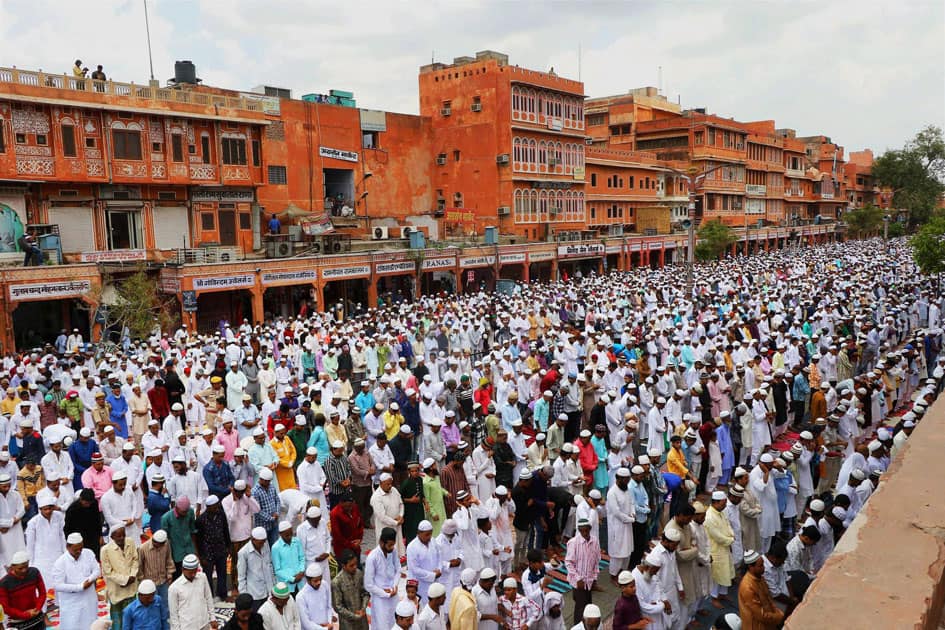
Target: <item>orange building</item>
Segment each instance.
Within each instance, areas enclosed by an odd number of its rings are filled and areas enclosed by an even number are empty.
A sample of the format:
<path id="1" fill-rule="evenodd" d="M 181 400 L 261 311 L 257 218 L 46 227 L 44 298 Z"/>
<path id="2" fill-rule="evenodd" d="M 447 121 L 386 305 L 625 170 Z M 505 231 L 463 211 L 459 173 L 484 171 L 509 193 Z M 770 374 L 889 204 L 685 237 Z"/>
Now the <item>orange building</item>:
<path id="1" fill-rule="evenodd" d="M 824 137 L 799 138 L 767 121 L 743 123 L 698 111 L 682 111 L 651 87 L 585 101 L 582 82 L 510 65 L 505 54 L 487 51 L 419 69 L 420 116 L 356 108 L 352 94 L 339 91 L 293 99 L 289 91 L 264 87 L 253 93 L 199 85 L 194 71 L 163 87 L 0 68 L 0 351 L 37 345 L 54 338 L 60 328 L 78 328 L 88 339 L 101 337 L 117 279 L 144 264 L 162 292 L 175 299 L 182 323 L 204 331 L 220 322 L 293 315 L 305 307 L 347 312 L 386 299 L 411 299 L 422 292 L 491 290 L 499 280 L 531 280 L 684 260 L 688 191 L 680 174 L 691 165 L 710 172 L 696 194 L 698 218 L 718 218 L 740 229 L 741 242 L 760 248 L 778 247 L 803 224 L 843 204 L 842 150 Z M 35 228 L 50 266 L 23 267 L 18 237 Z M 838 236 L 832 226 L 808 226 L 799 232 L 812 242 Z M 269 236 L 267 223 L 274 213 L 283 221 L 279 235 Z M 834 199 L 824 187 L 823 174 L 831 173 Z"/>
<path id="2" fill-rule="evenodd" d="M 485 226 L 496 226 L 502 234 L 518 235 L 541 241 L 567 233 L 578 234 L 587 226 L 584 192 L 585 168 L 585 145 L 583 84 L 554 74 L 509 65 L 507 55 L 484 50 L 473 57 L 457 57 L 452 64 L 433 63 L 419 69 L 420 115 L 431 120 L 432 178 L 438 210 L 443 212 L 445 235 L 482 234 Z"/>

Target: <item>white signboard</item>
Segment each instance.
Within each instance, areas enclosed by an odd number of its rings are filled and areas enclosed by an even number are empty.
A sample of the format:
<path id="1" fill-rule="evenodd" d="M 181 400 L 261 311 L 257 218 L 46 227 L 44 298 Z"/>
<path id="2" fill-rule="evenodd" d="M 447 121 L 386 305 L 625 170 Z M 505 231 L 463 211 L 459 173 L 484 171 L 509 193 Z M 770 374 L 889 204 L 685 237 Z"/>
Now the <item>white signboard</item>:
<path id="1" fill-rule="evenodd" d="M 319 153 L 321 157 L 336 159 L 351 162 L 358 162 L 359 158 L 357 152 L 346 151 L 329 147 L 319 146 Z"/>
<path id="2" fill-rule="evenodd" d="M 371 270 L 369 265 L 359 265 L 355 266 L 321 269 L 321 275 L 323 280 L 333 280 L 356 277 L 366 276 L 370 275 Z"/>
<path id="3" fill-rule="evenodd" d="M 643 248 L 643 244 L 639 242 L 635 242 L 637 243 L 632 243 L 630 246 L 631 251 L 639 251 Z"/>
<path id="4" fill-rule="evenodd" d="M 298 270 L 300 271 L 278 272 L 271 272 L 263 273 L 261 277 L 263 285 L 276 284 L 291 284 L 295 283 L 299 284 L 316 282 L 317 277 L 316 270 Z"/>
<path id="5" fill-rule="evenodd" d="M 660 249 L 661 245 L 661 243 L 652 243 L 652 242 L 648 244 L 648 249 L 651 250 L 656 250 Z"/>
<path id="6" fill-rule="evenodd" d="M 495 256 L 480 256 L 476 257 L 468 257 L 460 258 L 459 263 L 461 267 L 469 268 L 482 267 L 494 265 L 495 261 Z"/>
<path id="7" fill-rule="evenodd" d="M 387 274 L 409 272 L 415 271 L 416 267 L 415 263 L 412 261 L 401 261 L 397 262 L 377 264 L 375 268 L 377 274 Z"/>
<path id="8" fill-rule="evenodd" d="M 525 253 L 511 253 L 509 254 L 500 254 L 499 260 L 501 264 L 522 263 L 526 262 L 526 257 Z"/>
<path id="9" fill-rule="evenodd" d="M 425 259 L 422 264 L 422 270 L 451 269 L 456 266 L 456 260 L 455 256 L 450 258 L 439 258 Z"/>
<path id="10" fill-rule="evenodd" d="M 250 287 L 255 285 L 255 276 L 252 274 L 243 274 L 241 275 L 212 277 L 194 278 L 193 283 L 193 287 L 195 291 L 203 291 L 217 289 L 225 289 Z"/>
<path id="11" fill-rule="evenodd" d="M 9 295 L 11 301 L 16 301 L 32 299 L 53 299 L 80 296 L 87 293 L 91 290 L 91 282 L 87 280 L 73 280 L 69 281 L 33 284 L 9 285 Z"/>
<path id="12" fill-rule="evenodd" d="M 622 245 L 608 245 L 606 249 L 607 253 L 620 253 L 622 250 Z"/>
<path id="13" fill-rule="evenodd" d="M 254 202 L 254 190 L 248 189 L 208 188 L 192 188 L 190 191 L 190 197 L 191 201 L 204 202 Z"/>
<path id="14" fill-rule="evenodd" d="M 605 250 L 604 245 L 599 243 L 582 243 L 584 244 L 567 245 L 559 246 L 558 251 L 559 257 L 592 257 L 602 255 Z"/>
<path id="15" fill-rule="evenodd" d="M 80 253 L 80 260 L 83 262 L 100 263 L 115 262 L 141 261 L 146 259 L 146 251 L 141 248 L 136 250 L 123 250 L 86 252 Z"/>
<path id="16" fill-rule="evenodd" d="M 554 252 L 547 251 L 549 252 L 541 252 L 529 253 L 528 256 L 530 262 L 537 262 L 553 260 L 555 256 Z"/>

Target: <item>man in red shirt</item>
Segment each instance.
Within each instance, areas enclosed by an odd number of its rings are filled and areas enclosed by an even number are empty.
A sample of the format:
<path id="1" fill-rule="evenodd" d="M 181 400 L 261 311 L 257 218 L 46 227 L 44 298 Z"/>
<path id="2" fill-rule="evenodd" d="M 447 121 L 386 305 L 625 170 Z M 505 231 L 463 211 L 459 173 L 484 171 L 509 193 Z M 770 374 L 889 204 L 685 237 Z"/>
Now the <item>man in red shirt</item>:
<path id="1" fill-rule="evenodd" d="M 14 554 L 7 574 L 0 581 L 0 605 L 8 618 L 18 628 L 29 630 L 41 630 L 45 628 L 45 615 L 43 609 L 46 602 L 46 589 L 42 576 L 37 568 L 29 566 L 29 556 L 24 550 Z"/>
<path id="2" fill-rule="evenodd" d="M 340 501 L 330 512 L 330 524 L 333 552 L 335 558 L 340 558 L 343 549 L 350 549 L 356 556 L 360 558 L 360 547 L 364 532 L 364 522 L 350 492 L 346 492 L 342 496 Z"/>

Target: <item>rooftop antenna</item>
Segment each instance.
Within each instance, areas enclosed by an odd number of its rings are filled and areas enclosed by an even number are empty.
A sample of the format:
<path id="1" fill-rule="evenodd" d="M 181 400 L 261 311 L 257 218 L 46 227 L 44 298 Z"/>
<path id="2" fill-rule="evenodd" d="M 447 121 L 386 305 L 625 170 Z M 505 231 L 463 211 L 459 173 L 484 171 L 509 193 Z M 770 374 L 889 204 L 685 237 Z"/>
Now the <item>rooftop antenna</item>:
<path id="1" fill-rule="evenodd" d="M 153 66 L 153 59 L 152 54 L 150 33 L 149 24 L 148 7 L 147 0 L 143 0 L 145 20 L 148 51 L 150 71 L 150 80 L 155 81 Z"/>
<path id="2" fill-rule="evenodd" d="M 662 74 L 662 66 L 658 66 L 658 95 L 661 95 L 663 91 Z"/>
<path id="3" fill-rule="evenodd" d="M 578 80 L 581 81 L 582 79 L 582 47 L 580 41 L 578 44 Z"/>

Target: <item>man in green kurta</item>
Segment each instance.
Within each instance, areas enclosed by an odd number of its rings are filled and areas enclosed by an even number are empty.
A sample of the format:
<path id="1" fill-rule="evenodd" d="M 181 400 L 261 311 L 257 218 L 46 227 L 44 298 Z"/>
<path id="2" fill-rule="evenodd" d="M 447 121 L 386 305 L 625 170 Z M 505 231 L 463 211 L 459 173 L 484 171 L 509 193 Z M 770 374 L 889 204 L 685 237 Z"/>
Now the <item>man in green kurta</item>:
<path id="1" fill-rule="evenodd" d="M 304 459 L 306 452 L 310 434 L 305 416 L 300 414 L 295 417 L 295 424 L 287 433 L 287 435 L 295 447 L 296 453 L 295 468 L 297 468 Z"/>
<path id="2" fill-rule="evenodd" d="M 412 460 L 408 465 L 408 475 L 399 488 L 404 507 L 402 530 L 405 544 L 409 544 L 416 536 L 419 523 L 426 518 L 426 502 L 424 498 L 422 481 L 420 477 L 420 466 L 418 462 Z"/>
<path id="3" fill-rule="evenodd" d="M 426 458 L 424 462 L 423 492 L 428 508 L 428 519 L 433 527 L 433 537 L 438 536 L 447 517 L 445 505 L 445 498 L 450 495 L 441 485 L 435 461 L 431 458 Z"/>

